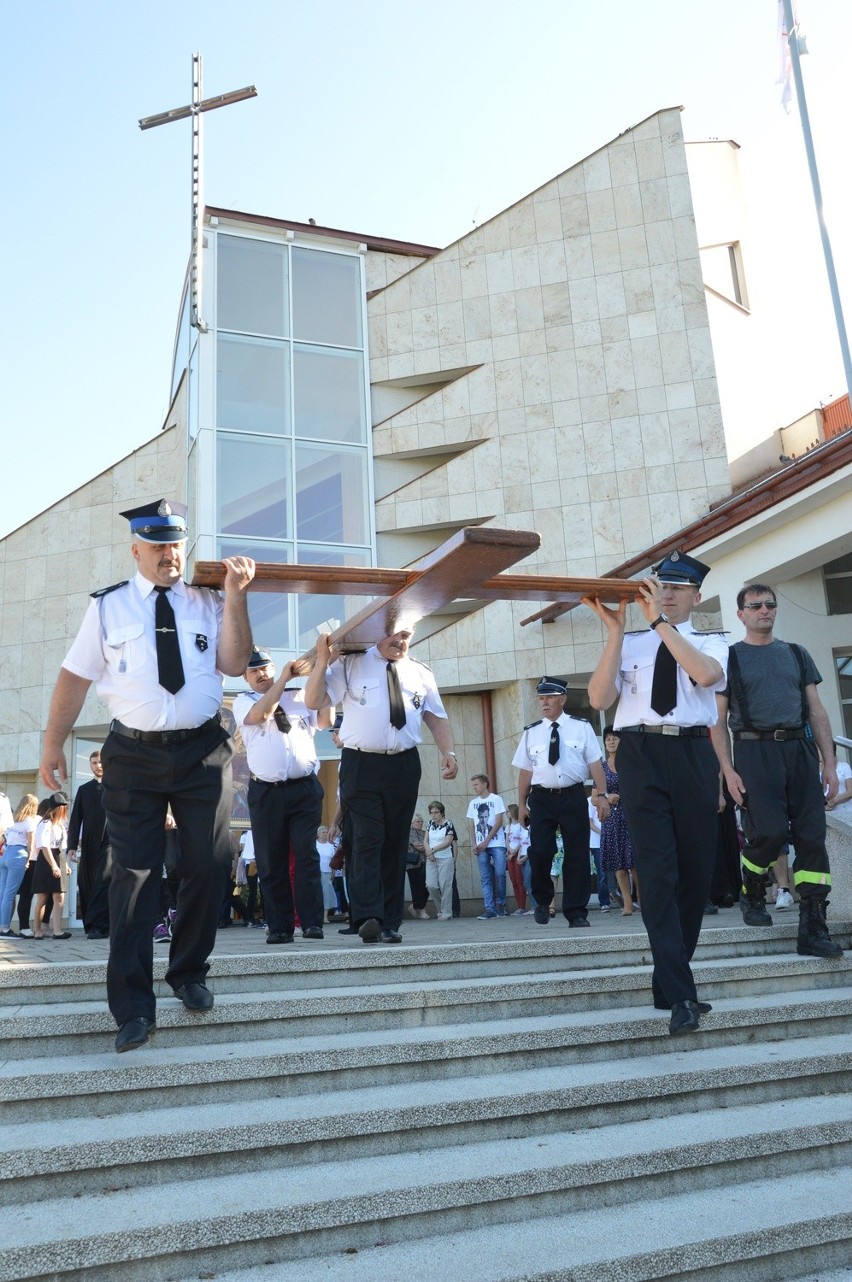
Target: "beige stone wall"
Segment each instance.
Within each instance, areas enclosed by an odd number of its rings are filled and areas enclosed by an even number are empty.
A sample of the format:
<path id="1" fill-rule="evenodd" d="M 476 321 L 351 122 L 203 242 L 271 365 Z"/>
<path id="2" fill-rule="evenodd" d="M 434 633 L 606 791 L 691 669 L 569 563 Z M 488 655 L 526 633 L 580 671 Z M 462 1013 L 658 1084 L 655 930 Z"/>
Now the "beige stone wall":
<path id="1" fill-rule="evenodd" d="M 80 623 L 92 591 L 129 577 L 131 570 L 128 528 L 119 511 L 162 495 L 183 496 L 185 484 L 185 445 L 182 432 L 174 425 L 0 541 L 0 580 L 3 604 L 0 619 L 0 784 L 11 774 L 32 771 L 40 759 L 42 733 L 57 672 Z M 78 725 L 102 728 L 108 720 L 105 709 L 93 691 L 87 698 Z"/>

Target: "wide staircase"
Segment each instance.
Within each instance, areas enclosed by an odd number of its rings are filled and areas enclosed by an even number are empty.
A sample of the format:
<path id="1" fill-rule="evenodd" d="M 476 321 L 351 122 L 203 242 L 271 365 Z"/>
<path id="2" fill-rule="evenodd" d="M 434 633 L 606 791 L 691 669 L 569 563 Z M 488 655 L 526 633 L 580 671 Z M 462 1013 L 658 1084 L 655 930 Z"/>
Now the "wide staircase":
<path id="1" fill-rule="evenodd" d="M 651 1009 L 645 934 L 533 933 L 521 940 L 322 951 L 322 946 L 215 958 L 209 981 L 217 1001 L 209 1015 L 194 1016 L 163 991 L 156 1037 L 150 1047 L 117 1057 L 104 997 L 104 962 L 23 964 L 0 971 L 3 1142 L 0 1157 L 0 1278 L 136 1282 L 216 1278 L 220 1282 L 375 1282 L 376 1278 L 429 1282 L 640 1282 L 645 1279 L 840 1282 L 852 1258 L 852 954 L 831 962 L 796 956 L 794 922 L 766 931 L 737 927 L 704 931 L 695 960 L 701 998 L 714 1004 L 699 1033 L 672 1040 L 664 1013 Z M 833 923 L 833 932 L 848 948 L 852 923 Z"/>

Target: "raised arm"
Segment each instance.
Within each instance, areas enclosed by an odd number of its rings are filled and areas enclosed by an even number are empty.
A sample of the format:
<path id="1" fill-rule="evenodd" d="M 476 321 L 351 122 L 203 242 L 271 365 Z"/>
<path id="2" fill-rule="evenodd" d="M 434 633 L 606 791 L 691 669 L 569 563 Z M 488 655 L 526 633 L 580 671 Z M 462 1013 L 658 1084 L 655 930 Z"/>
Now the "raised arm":
<path id="1" fill-rule="evenodd" d="M 255 564 L 252 559 L 244 557 L 230 557 L 223 561 L 226 571 L 224 583 L 224 610 L 216 657 L 217 666 L 220 671 L 229 676 L 240 676 L 244 673 L 251 654 L 252 644 L 251 630 L 247 606 L 247 589 L 255 574 Z"/>

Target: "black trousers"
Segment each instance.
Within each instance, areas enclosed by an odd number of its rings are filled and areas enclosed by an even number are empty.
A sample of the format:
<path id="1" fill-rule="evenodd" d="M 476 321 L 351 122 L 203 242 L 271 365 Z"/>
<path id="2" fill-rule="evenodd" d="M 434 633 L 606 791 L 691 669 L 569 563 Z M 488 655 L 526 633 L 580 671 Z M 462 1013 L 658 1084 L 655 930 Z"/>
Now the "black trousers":
<path id="1" fill-rule="evenodd" d="M 554 897 L 554 886 L 550 871 L 557 848 L 556 839 L 557 830 L 561 829 L 563 844 L 563 870 L 562 912 L 568 920 L 586 918 L 591 889 L 588 809 L 584 786 L 580 783 L 558 791 L 533 786 L 529 794 L 531 887 L 533 896 L 538 904 L 549 907 Z"/>
<path id="2" fill-rule="evenodd" d="M 139 742 L 111 732 L 102 748 L 104 803 L 113 861 L 109 898 L 111 931 L 107 981 L 108 1005 L 119 1026 L 137 1017 L 155 1018 L 155 1000 L 152 975 L 154 925 L 158 918 L 166 840 L 165 815 L 170 804 L 181 837 L 180 883 L 166 979 L 173 988 L 204 980 L 209 967 L 207 959 L 213 949 L 227 871 L 231 861 L 229 830 L 232 790 L 231 767 L 233 745 L 222 726 L 214 726 L 194 740 L 166 745 Z"/>
<path id="3" fill-rule="evenodd" d="M 78 863 L 78 887 L 81 915 L 85 930 L 109 933 L 109 885 L 111 877 L 112 863 L 111 847 L 107 844 L 103 844 L 98 851 L 82 851 Z"/>
<path id="4" fill-rule="evenodd" d="M 735 742 L 735 767 L 747 788 L 746 804 L 742 811 L 742 823 L 745 845 L 742 855 L 743 868 L 761 874 L 776 861 L 782 846 L 790 842 L 795 849 L 794 884 L 801 897 L 826 897 L 832 884 L 826 848 L 825 799 L 819 773 L 818 751 L 814 741 L 801 739 L 782 742 L 741 740 Z"/>
<path id="5" fill-rule="evenodd" d="M 397 930 L 402 920 L 407 854 L 411 821 L 417 801 L 421 770 L 417 749 L 391 755 L 363 752 L 343 747 L 340 769 L 340 799 L 351 827 L 352 850 L 347 876 L 351 923 L 356 926 L 371 918 L 379 920 L 385 929 Z"/>
<path id="6" fill-rule="evenodd" d="M 323 788 L 315 774 L 279 784 L 250 779 L 247 796 L 254 843 L 254 851 L 263 899 L 264 918 L 271 933 L 293 933 L 297 909 L 302 928 L 322 927 L 324 916 L 323 895 L 318 851 L 316 847 L 317 831 L 322 819 Z M 295 906 L 290 875 L 290 852 L 292 846 L 295 863 Z"/>
<path id="7" fill-rule="evenodd" d="M 407 873 L 413 908 L 418 911 L 424 909 L 429 901 L 429 893 L 426 887 L 426 871 L 425 862 L 417 865 L 408 865 Z"/>
<path id="8" fill-rule="evenodd" d="M 717 845 L 718 763 L 708 738 L 677 737 L 624 732 L 620 738 L 617 761 L 621 797 L 633 846 L 641 893 L 641 911 L 648 934 L 654 962 L 652 985 L 654 998 L 673 1004 L 698 998 L 690 964 L 696 946 L 713 875 Z"/>

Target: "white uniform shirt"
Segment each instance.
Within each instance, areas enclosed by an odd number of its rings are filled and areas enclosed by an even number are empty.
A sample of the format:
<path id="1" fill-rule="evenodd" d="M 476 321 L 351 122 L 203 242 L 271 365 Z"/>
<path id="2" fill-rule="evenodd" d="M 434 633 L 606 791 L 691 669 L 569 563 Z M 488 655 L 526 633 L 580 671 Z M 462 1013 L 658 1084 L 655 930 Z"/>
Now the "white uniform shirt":
<path id="1" fill-rule="evenodd" d="M 345 747 L 376 752 L 397 752 L 413 748 L 422 743 L 421 722 L 424 710 L 446 719 L 447 715 L 431 671 L 427 666 L 409 657 L 398 660 L 394 665 L 399 679 L 406 716 L 406 725 L 399 731 L 391 725 L 387 677 L 387 662 L 373 645 L 365 654 L 343 656 L 328 667 L 326 678 L 326 689 L 331 702 L 343 705 L 343 722 L 339 734 Z"/>
<path id="2" fill-rule="evenodd" d="M 726 689 L 728 644 L 720 633 L 703 634 L 694 631 L 690 621 L 677 625 L 677 630 L 700 652 L 716 659 L 722 668 L 722 678 L 711 687 L 703 688 L 694 684 L 682 667 L 677 666 L 677 703 L 672 712 L 663 717 L 651 710 L 650 702 L 656 654 L 662 642 L 653 629 L 625 635 L 619 671 L 615 681 L 620 697 L 614 720 L 614 729 L 637 724 L 691 726 L 713 726 L 717 720 L 716 693 Z"/>
<path id="3" fill-rule="evenodd" d="M 186 684 L 174 695 L 159 685 L 155 632 L 156 595 L 153 584 L 138 573 L 129 583 L 91 601 L 77 636 L 61 666 L 83 679 L 94 681 L 112 716 L 133 729 L 158 731 L 197 727 L 216 715 L 221 704 L 223 680 L 216 667 L 216 653 L 224 607 L 221 594 L 189 586 L 178 580 L 168 594 L 174 611 Z"/>
<path id="4" fill-rule="evenodd" d="M 546 718 L 527 727 L 524 731 L 512 763 L 515 767 L 532 772 L 532 784 L 552 789 L 568 787 L 586 781 L 589 764 L 602 759 L 600 745 L 589 722 L 571 716 L 563 711 L 556 721 L 559 730 L 560 744 L 559 760 L 554 766 L 548 763 L 552 721 Z"/>
<path id="5" fill-rule="evenodd" d="M 291 730 L 286 734 L 279 730 L 273 717 L 260 724 L 246 724 L 245 719 L 252 707 L 262 696 L 258 692 L 242 693 L 236 699 L 233 706 L 234 719 L 241 732 L 251 773 L 268 782 L 302 778 L 315 773 L 319 767 L 313 740 L 317 725 L 317 714 L 305 707 L 303 690 L 299 689 L 284 690 L 279 703 L 291 721 Z"/>

